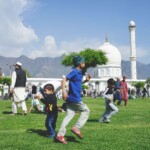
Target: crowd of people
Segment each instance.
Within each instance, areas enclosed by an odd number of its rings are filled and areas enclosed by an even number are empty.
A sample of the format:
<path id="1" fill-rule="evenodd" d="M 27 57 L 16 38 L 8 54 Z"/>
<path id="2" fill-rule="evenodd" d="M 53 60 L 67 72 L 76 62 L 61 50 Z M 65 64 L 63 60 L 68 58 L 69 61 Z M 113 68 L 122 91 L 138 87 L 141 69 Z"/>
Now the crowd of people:
<path id="1" fill-rule="evenodd" d="M 83 57 L 79 56 L 75 56 L 73 59 L 73 68 L 71 72 L 65 77 L 62 80 L 61 86 L 62 90 L 62 97 L 65 101 L 62 107 L 58 107 L 57 103 L 57 99 L 55 91 L 54 85 L 49 83 L 44 86 L 44 87 L 40 89 L 40 93 L 37 93 L 37 89 L 33 85 L 32 92 L 32 102 L 29 111 L 30 113 L 34 109 L 35 111 L 40 112 L 44 112 L 46 115 L 45 126 L 47 130 L 47 138 L 54 138 L 58 141 L 63 144 L 67 144 L 67 141 L 65 140 L 66 128 L 67 126 L 77 113 L 75 112 L 80 112 L 80 116 L 76 123 L 75 123 L 71 129 L 72 132 L 81 139 L 84 137 L 81 131 L 82 128 L 86 123 L 89 117 L 90 111 L 88 107 L 82 100 L 81 94 L 82 90 L 82 84 L 89 81 L 92 77 L 88 74 L 83 82 L 82 80 L 84 73 L 83 71 L 85 67 L 85 62 Z M 106 109 L 102 116 L 100 117 L 99 122 L 110 123 L 110 118 L 118 112 L 118 107 L 114 104 L 117 103 L 117 105 L 121 105 L 123 99 L 125 107 L 128 103 L 128 89 L 126 79 L 124 75 L 122 82 L 118 77 L 116 81 L 112 78 L 108 79 L 107 84 L 107 89 L 101 94 L 105 99 L 105 105 Z M 15 70 L 12 74 L 12 82 L 10 91 L 13 95 L 12 106 L 12 115 L 17 114 L 17 110 L 19 103 L 22 108 L 24 116 L 27 114 L 26 97 L 25 89 L 26 83 L 26 74 L 22 67 L 22 63 L 18 62 L 15 65 Z M 58 115 L 58 111 L 65 111 L 66 115 L 57 134 L 55 130 L 57 122 Z M 68 91 L 65 89 L 68 81 Z M 94 97 L 97 95 L 95 90 Z M 143 97 L 145 96 L 143 93 Z"/>

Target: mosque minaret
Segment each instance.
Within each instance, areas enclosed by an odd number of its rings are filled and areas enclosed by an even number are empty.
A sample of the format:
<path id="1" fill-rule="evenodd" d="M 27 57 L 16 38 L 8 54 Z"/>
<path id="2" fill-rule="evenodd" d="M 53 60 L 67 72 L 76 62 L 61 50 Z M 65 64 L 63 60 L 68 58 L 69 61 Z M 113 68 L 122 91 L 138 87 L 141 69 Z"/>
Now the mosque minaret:
<path id="1" fill-rule="evenodd" d="M 136 29 L 135 22 L 134 21 L 130 21 L 129 25 L 130 37 L 130 50 L 131 48 L 130 53 L 131 68 L 131 79 L 136 80 L 137 79 L 136 64 L 136 52 L 135 37 L 135 27 Z"/>

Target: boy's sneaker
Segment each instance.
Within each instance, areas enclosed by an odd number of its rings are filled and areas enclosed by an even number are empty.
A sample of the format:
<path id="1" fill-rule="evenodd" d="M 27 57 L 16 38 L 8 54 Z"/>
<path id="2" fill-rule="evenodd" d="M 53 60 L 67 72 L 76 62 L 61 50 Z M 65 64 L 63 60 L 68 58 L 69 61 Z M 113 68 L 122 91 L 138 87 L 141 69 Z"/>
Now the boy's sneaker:
<path id="1" fill-rule="evenodd" d="M 99 121 L 100 123 L 104 122 L 104 118 L 100 118 Z"/>
<path id="2" fill-rule="evenodd" d="M 64 138 L 64 136 L 61 136 L 57 135 L 56 140 L 63 144 L 67 144 L 67 142 Z"/>
<path id="3" fill-rule="evenodd" d="M 106 118 L 102 121 L 105 123 L 110 123 L 110 119 Z"/>
<path id="4" fill-rule="evenodd" d="M 83 139 L 83 136 L 79 129 L 75 128 L 77 127 L 72 127 L 71 131 L 81 139 Z"/>

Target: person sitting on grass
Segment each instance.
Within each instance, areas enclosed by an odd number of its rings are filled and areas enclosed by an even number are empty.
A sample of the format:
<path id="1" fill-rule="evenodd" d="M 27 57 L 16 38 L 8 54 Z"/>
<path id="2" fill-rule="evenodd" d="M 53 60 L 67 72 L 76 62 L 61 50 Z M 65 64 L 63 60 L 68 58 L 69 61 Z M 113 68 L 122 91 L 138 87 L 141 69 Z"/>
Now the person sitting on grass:
<path id="1" fill-rule="evenodd" d="M 56 126 L 56 125 L 58 114 L 57 100 L 54 90 L 54 86 L 51 84 L 46 84 L 44 87 L 44 96 L 43 94 L 38 96 L 38 97 L 41 101 L 41 102 L 45 104 L 47 117 L 46 116 L 45 124 L 47 131 L 47 137 L 50 138 L 54 138 L 56 134 L 55 130 Z"/>
<path id="2" fill-rule="evenodd" d="M 109 80 L 108 78 L 107 85 L 108 85 L 105 91 L 102 95 L 105 99 L 105 103 L 106 107 L 105 111 L 101 118 L 100 117 L 99 122 L 109 123 L 110 121 L 111 116 L 117 113 L 118 112 L 118 108 L 113 104 L 114 93 L 114 89 L 115 83 L 114 79 L 110 78 Z"/>
<path id="3" fill-rule="evenodd" d="M 45 112 L 45 106 L 41 104 L 40 103 L 39 98 L 38 100 L 38 95 L 34 95 L 34 97 L 31 102 L 31 108 L 30 106 L 29 112 L 33 111 L 33 107 L 35 111 L 36 112 Z"/>

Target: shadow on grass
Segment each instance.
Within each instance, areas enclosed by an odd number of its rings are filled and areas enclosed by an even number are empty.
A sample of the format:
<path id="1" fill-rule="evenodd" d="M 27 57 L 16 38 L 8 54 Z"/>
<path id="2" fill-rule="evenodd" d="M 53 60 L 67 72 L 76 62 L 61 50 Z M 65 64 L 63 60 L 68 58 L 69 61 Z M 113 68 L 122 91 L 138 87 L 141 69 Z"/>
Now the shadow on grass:
<path id="1" fill-rule="evenodd" d="M 1 113 L 6 114 L 11 114 L 13 112 L 11 111 L 4 111 Z"/>
<path id="2" fill-rule="evenodd" d="M 45 114 L 45 112 L 35 111 L 33 110 L 29 113 L 36 114 Z"/>
<path id="3" fill-rule="evenodd" d="M 12 111 L 3 111 L 2 113 L 7 115 L 11 115 L 12 113 Z M 22 113 L 18 113 L 15 115 L 24 115 Z"/>
<path id="4" fill-rule="evenodd" d="M 46 130 L 38 129 L 28 129 L 27 132 L 30 133 L 35 133 L 41 136 L 46 137 L 47 131 Z M 73 142 L 80 143 L 80 141 L 76 140 L 76 138 L 72 136 L 65 136 L 66 140 L 69 142 Z M 59 143 L 59 142 L 55 137 L 54 142 Z"/>
<path id="5" fill-rule="evenodd" d="M 88 119 L 87 123 L 88 122 L 98 122 L 98 119 Z"/>
<path id="6" fill-rule="evenodd" d="M 76 140 L 76 138 L 72 136 L 65 136 L 67 141 L 69 142 L 73 142 L 80 143 L 80 141 Z"/>
<path id="7" fill-rule="evenodd" d="M 35 133 L 41 136 L 46 137 L 47 131 L 46 130 L 38 129 L 28 129 L 27 132 L 30 133 Z"/>

